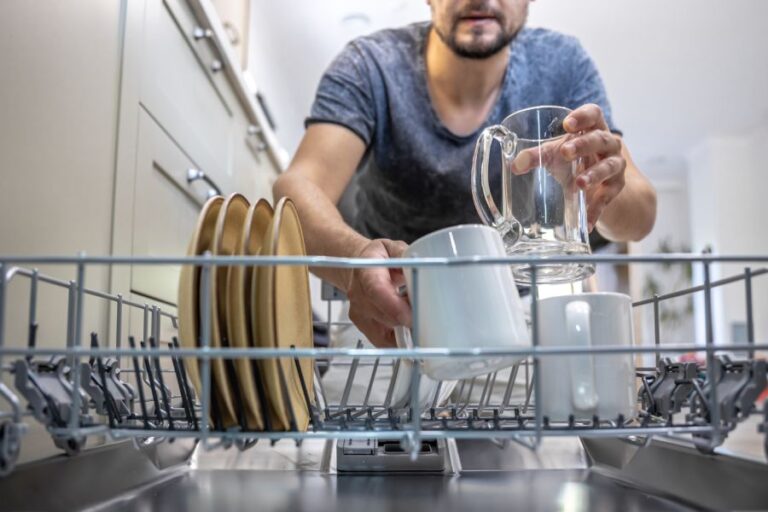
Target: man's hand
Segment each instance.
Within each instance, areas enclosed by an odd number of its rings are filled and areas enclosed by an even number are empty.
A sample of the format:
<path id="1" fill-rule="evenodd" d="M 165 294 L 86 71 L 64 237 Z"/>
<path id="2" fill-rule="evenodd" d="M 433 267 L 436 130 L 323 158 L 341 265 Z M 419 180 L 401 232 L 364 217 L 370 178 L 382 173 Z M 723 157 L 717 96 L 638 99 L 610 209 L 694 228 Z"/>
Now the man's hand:
<path id="1" fill-rule="evenodd" d="M 411 309 L 407 299 L 398 295 L 397 290 L 404 282 L 403 270 L 382 268 L 355 268 L 351 274 L 346 292 L 350 302 L 349 317 L 374 345 L 384 348 L 396 346 L 393 327 L 401 325 L 411 326 Z M 400 257 L 407 246 L 404 242 L 383 239 L 369 241 L 355 256 L 363 258 L 387 258 Z"/>
<path id="2" fill-rule="evenodd" d="M 597 104 L 587 104 L 573 111 L 563 122 L 564 129 L 574 136 L 560 147 L 561 156 L 570 162 L 582 157 L 583 164 L 577 171 L 576 184 L 586 192 L 588 225 L 591 232 L 607 205 L 616 198 L 625 186 L 625 170 L 628 164 L 622 153 L 622 142 L 620 137 L 610 132 L 601 109 Z"/>
<path id="3" fill-rule="evenodd" d="M 563 123 L 567 136 L 520 152 L 513 161 L 511 171 L 516 174 L 524 174 L 539 166 L 545 167 L 561 185 L 569 190 L 575 185 L 585 191 L 586 195 L 588 227 L 591 231 L 609 203 L 618 196 L 624 187 L 627 162 L 622 153 L 622 143 L 620 138 L 610 132 L 600 107 L 589 103 L 577 109 L 567 116 Z M 572 162 L 580 158 L 582 159 L 574 174 L 572 170 Z"/>

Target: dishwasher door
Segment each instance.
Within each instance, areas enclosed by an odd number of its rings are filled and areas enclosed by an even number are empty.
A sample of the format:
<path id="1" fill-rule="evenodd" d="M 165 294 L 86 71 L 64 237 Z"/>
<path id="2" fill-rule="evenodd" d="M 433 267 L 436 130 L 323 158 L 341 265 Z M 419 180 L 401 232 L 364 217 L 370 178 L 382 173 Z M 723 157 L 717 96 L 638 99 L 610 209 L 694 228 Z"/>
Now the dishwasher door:
<path id="1" fill-rule="evenodd" d="M 309 440 L 299 444 L 282 440 L 273 446 L 262 441 L 247 451 L 199 448 L 190 459 L 181 442 L 159 445 L 156 449 L 170 466 L 160 471 L 129 442 L 93 450 L 74 458 L 62 457 L 24 467 L 0 482 L 0 510 L 104 510 L 135 511 L 186 510 L 190 511 L 231 510 L 329 511 L 348 510 L 384 511 L 433 509 L 442 511 L 489 510 L 651 510 L 655 511 L 718 510 L 759 510 L 768 507 L 768 470 L 764 464 L 726 455 L 705 455 L 679 444 L 656 440 L 644 446 L 618 439 L 546 439 L 536 452 L 517 444 L 480 440 L 460 440 L 446 444 L 451 462 L 444 471 L 419 471 L 344 473 L 337 471 L 335 441 Z"/>

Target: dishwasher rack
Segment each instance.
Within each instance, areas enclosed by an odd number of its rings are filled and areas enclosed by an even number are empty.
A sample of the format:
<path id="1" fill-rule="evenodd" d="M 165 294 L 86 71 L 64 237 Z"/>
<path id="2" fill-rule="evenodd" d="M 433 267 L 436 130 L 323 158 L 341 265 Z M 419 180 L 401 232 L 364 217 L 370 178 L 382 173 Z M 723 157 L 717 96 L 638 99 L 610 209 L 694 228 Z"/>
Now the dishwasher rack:
<path id="1" fill-rule="evenodd" d="M 134 438 L 139 445 L 177 438 L 198 438 L 206 448 L 220 446 L 247 449 L 259 439 L 286 439 L 393 440 L 416 461 L 426 441 L 453 438 L 511 440 L 535 450 L 545 436 L 620 437 L 647 444 L 654 435 L 690 442 L 704 452 L 712 452 L 741 421 L 758 414 L 758 430 L 768 431 L 768 399 L 758 408 L 756 401 L 766 388 L 766 363 L 754 354 L 768 349 L 768 343 L 755 342 L 752 280 L 768 273 L 768 269 L 746 267 L 743 273 L 715 281 L 710 279 L 711 265 L 721 263 L 766 264 L 768 256 L 727 256 L 676 254 L 644 256 L 587 256 L 546 259 L 547 265 L 581 259 L 597 264 L 701 264 L 705 281 L 700 285 L 638 300 L 633 307 L 653 306 L 655 327 L 653 344 L 624 347 L 540 347 L 536 318 L 537 298 L 534 292 L 531 302 L 532 347 L 513 349 L 418 349 L 418 332 L 413 332 L 414 349 L 333 348 L 245 349 L 211 347 L 208 329 L 203 326 L 199 349 L 181 348 L 175 336 L 162 340 L 161 332 L 178 330 L 177 317 L 163 308 L 125 299 L 122 295 L 86 287 L 86 270 L 102 265 L 199 265 L 202 320 L 206 322 L 210 312 L 208 296 L 214 267 L 221 265 L 307 265 L 313 267 L 411 267 L 416 287 L 419 269 L 435 266 L 527 264 L 532 268 L 532 289 L 536 290 L 537 257 L 372 260 L 319 257 L 215 257 L 208 254 L 200 257 L 0 257 L 0 477 L 14 469 L 30 416 L 44 424 L 58 447 L 75 455 L 91 436 L 106 435 L 113 439 Z M 220 357 L 230 363 L 241 356 L 254 360 L 272 358 L 316 358 L 314 382 L 301 382 L 311 416 L 307 432 L 271 430 L 249 431 L 241 411 L 240 426 L 223 429 L 211 398 L 211 359 Z M 638 412 L 636 416 L 555 422 L 545 418 L 536 404 L 542 378 L 538 371 L 540 358 L 563 354 L 656 354 L 656 368 L 637 368 Z M 509 370 L 461 382 L 446 403 L 438 402 L 443 383 L 438 384 L 428 407 L 419 407 L 420 364 L 410 364 L 409 405 L 392 404 L 392 389 L 405 360 L 416 361 L 431 357 L 461 357 L 511 355 L 525 358 Z M 660 337 L 660 303 L 698 293 L 705 295 L 706 344 L 662 344 Z M 748 343 L 720 345 L 713 339 L 712 288 L 743 284 Z M 38 347 L 37 326 L 46 316 L 38 312 L 38 294 L 41 286 L 66 289 L 67 321 L 60 348 Z M 26 347 L 10 347 L 5 336 L 6 313 L 12 300 L 7 287 L 13 281 L 24 281 L 29 295 Z M 89 346 L 83 346 L 85 298 L 110 305 L 111 332 L 91 332 Z M 345 379 L 340 397 L 329 395 L 319 372 L 321 366 L 344 370 Z M 195 356 L 201 363 L 202 389 L 199 397 L 189 383 L 182 358 Z M 44 263 L 74 267 L 76 279 L 67 281 L 46 276 L 33 268 Z M 141 315 L 144 326 L 137 342 L 135 335 L 125 336 L 127 312 Z M 684 352 L 705 353 L 705 363 L 675 362 L 663 356 Z M 371 400 L 376 375 L 388 372 L 385 399 Z M 361 400 L 350 400 L 350 392 L 363 368 L 367 371 Z M 311 403 L 307 386 L 313 386 L 317 400 Z M 419 315 L 419 304 L 413 304 L 414 326 Z M 324 294 L 324 299 L 343 300 L 343 296 Z M 14 386 L 6 385 L 2 377 L 13 376 Z M 733 360 L 727 353 L 744 353 Z M 112 347 L 102 341 L 113 337 Z M 763 441 L 768 457 L 768 438 Z M 494 397 L 493 389 L 504 389 Z M 291 403 L 285 404 L 292 417 Z"/>

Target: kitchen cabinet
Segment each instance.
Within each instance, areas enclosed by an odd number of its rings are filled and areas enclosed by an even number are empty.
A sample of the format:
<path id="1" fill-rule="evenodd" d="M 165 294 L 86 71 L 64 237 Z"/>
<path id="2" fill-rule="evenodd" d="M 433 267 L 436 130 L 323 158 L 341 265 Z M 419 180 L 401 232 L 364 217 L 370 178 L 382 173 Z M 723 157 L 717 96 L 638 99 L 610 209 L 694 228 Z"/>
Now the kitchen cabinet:
<path id="1" fill-rule="evenodd" d="M 110 253 L 111 216 L 114 179 L 115 134 L 118 118 L 121 48 L 121 11 L 119 3 L 96 0 L 81 2 L 76 10 L 73 2 L 33 2 L 13 0 L 2 3 L 0 18 L 0 60 L 3 64 L 0 81 L 0 253 L 8 255 L 76 254 L 82 252 L 101 255 Z M 57 306 L 61 294 L 42 293 L 40 310 L 56 311 L 40 321 L 38 335 L 41 344 L 58 343 L 65 324 L 65 316 Z M 15 344 L 26 342 L 26 305 L 23 300 L 13 300 L 7 314 L 6 339 Z M 109 284 L 108 268 L 94 268 L 85 276 L 89 285 L 106 289 Z M 41 271 L 66 280 L 75 278 L 72 267 L 44 266 Z M 86 321 L 96 329 L 107 319 L 104 309 L 88 311 Z M 22 293 L 22 287 L 13 281 L 9 292 L 11 300 Z"/>
<path id="2" fill-rule="evenodd" d="M 196 28 L 202 30 L 183 1 L 149 1 L 147 5 L 144 28 L 143 55 L 139 101 L 189 154 L 202 166 L 206 168 L 212 177 L 222 185 L 231 178 L 230 157 L 232 132 L 233 128 L 232 109 L 238 106 L 227 102 L 209 75 L 212 59 L 210 46 L 207 40 L 193 41 L 193 33 Z"/>
<path id="3" fill-rule="evenodd" d="M 96 0 L 78 2 L 35 2 L 12 0 L 2 2 L 0 9 L 0 60 L 3 64 L 0 81 L 0 253 L 7 255 L 75 255 L 80 252 L 96 255 L 109 254 L 112 223 L 112 201 L 114 182 L 115 134 L 119 113 L 119 91 L 121 63 L 121 3 Z M 39 347 L 62 347 L 66 330 L 67 289 L 40 285 L 37 300 L 38 312 L 36 342 Z M 6 346 L 21 347 L 28 343 L 28 322 L 29 279 L 17 274 L 8 284 L 4 336 Z M 31 419 L 20 461 L 35 459 L 58 452 L 42 425 Z M 87 298 L 83 324 L 94 330 L 105 330 L 107 323 L 107 307 Z M 94 266 L 85 275 L 86 285 L 108 290 L 109 268 Z M 72 266 L 41 265 L 39 271 L 67 282 L 77 276 Z M 11 377 L 6 373 L 3 381 L 13 389 Z"/>
<path id="4" fill-rule="evenodd" d="M 251 2 L 248 0 L 213 0 L 214 6 L 221 20 L 229 41 L 236 53 L 243 69 L 247 68 L 248 42 L 250 15 L 250 6 Z"/>
<path id="5" fill-rule="evenodd" d="M 208 188 L 203 182 L 188 183 L 186 177 L 190 169 L 202 170 L 183 152 L 163 129 L 141 108 L 139 122 L 139 141 L 137 149 L 136 188 L 134 203 L 132 255 L 141 256 L 176 256 L 186 254 L 189 235 L 193 232 L 198 211 L 206 199 Z M 169 303 L 175 303 L 180 267 L 176 266 L 139 265 L 132 268 L 131 291 Z"/>
<path id="6" fill-rule="evenodd" d="M 237 67 L 226 50 L 227 43 L 216 36 L 221 30 L 220 21 L 209 16 L 213 11 L 206 3 L 165 0 L 145 3 L 144 12 L 134 4 L 128 4 L 125 57 L 121 101 L 121 122 L 118 145 L 113 242 L 115 253 L 139 255 L 183 255 L 200 206 L 211 188 L 225 194 L 237 191 L 252 200 L 271 196 L 271 184 L 278 172 L 273 159 L 266 156 L 270 148 L 262 140 L 263 133 L 258 121 L 260 115 L 243 92 Z M 169 303 L 176 302 L 178 268 L 135 266 L 113 269 L 112 291 L 126 290 Z M 209 187 L 201 182 L 187 183 L 186 174 L 191 169 L 203 172 L 213 184 Z M 249 143 L 259 147 L 263 157 L 249 148 Z"/>
<path id="7" fill-rule="evenodd" d="M 233 141 L 232 167 L 235 178 L 235 186 L 237 190 L 242 192 L 250 201 L 254 201 L 261 197 L 267 197 L 271 199 L 271 188 L 278 174 L 274 173 L 257 172 L 265 165 L 269 165 L 266 152 L 266 145 L 261 136 L 262 131 L 258 126 L 252 123 L 241 113 L 236 113 L 234 121 L 235 125 Z"/>
<path id="8" fill-rule="evenodd" d="M 189 169 L 203 171 L 225 195 L 238 190 L 251 199 L 271 196 L 271 183 L 279 171 L 274 154 L 279 148 L 252 95 L 245 86 L 239 66 L 210 0 L 47 1 L 8 0 L 0 8 L 0 55 L 4 68 L 0 76 L 0 255 L 134 255 L 138 256 L 183 255 L 198 212 L 211 187 L 202 181 L 186 182 Z M 84 281 L 88 288 L 116 293 L 140 303 L 170 305 L 176 302 L 178 267 L 88 266 Z M 67 289 L 40 285 L 37 300 L 37 346 L 62 348 L 67 332 Z M 121 339 L 115 340 L 115 307 L 86 296 L 81 343 L 87 344 L 91 330 L 106 334 L 100 344 L 127 346 L 127 336 L 143 323 L 142 310 L 126 310 Z M 4 339 L 7 346 L 24 346 L 28 340 L 29 283 L 26 277 L 17 276 L 7 285 Z M 19 462 L 59 453 L 42 427 L 32 419 Z M 40 271 L 66 282 L 77 277 L 74 266 L 43 265 Z M 264 132 L 248 135 L 251 124 Z M 14 387 L 6 371 L 3 382 Z"/>

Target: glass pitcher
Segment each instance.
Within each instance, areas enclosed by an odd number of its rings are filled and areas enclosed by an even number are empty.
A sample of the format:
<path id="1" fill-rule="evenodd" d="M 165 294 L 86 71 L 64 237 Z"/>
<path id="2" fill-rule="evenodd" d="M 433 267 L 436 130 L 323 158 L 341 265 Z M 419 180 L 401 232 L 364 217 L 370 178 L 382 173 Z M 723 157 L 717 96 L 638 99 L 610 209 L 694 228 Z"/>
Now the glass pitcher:
<path id="1" fill-rule="evenodd" d="M 539 106 L 518 111 L 505 118 L 501 124 L 486 128 L 477 141 L 473 158 L 471 184 L 474 203 L 483 222 L 500 230 L 508 255 L 531 255 L 555 257 L 590 254 L 585 197 L 584 192 L 576 185 L 575 174 L 581 163 L 580 159 L 568 161 L 561 156 L 560 149 L 565 142 L 575 136 L 565 133 L 563 122 L 572 110 L 563 107 L 553 106 Z M 584 279 L 594 273 L 594 266 L 589 263 L 576 262 L 567 264 L 537 264 L 537 283 L 563 283 Z M 489 159 L 493 140 L 500 142 L 502 159 L 502 210 L 498 209 L 492 196 L 489 181 Z M 529 170 L 520 174 L 512 164 L 526 149 L 533 159 Z M 518 283 L 530 284 L 530 265 L 513 265 L 513 273 Z"/>

